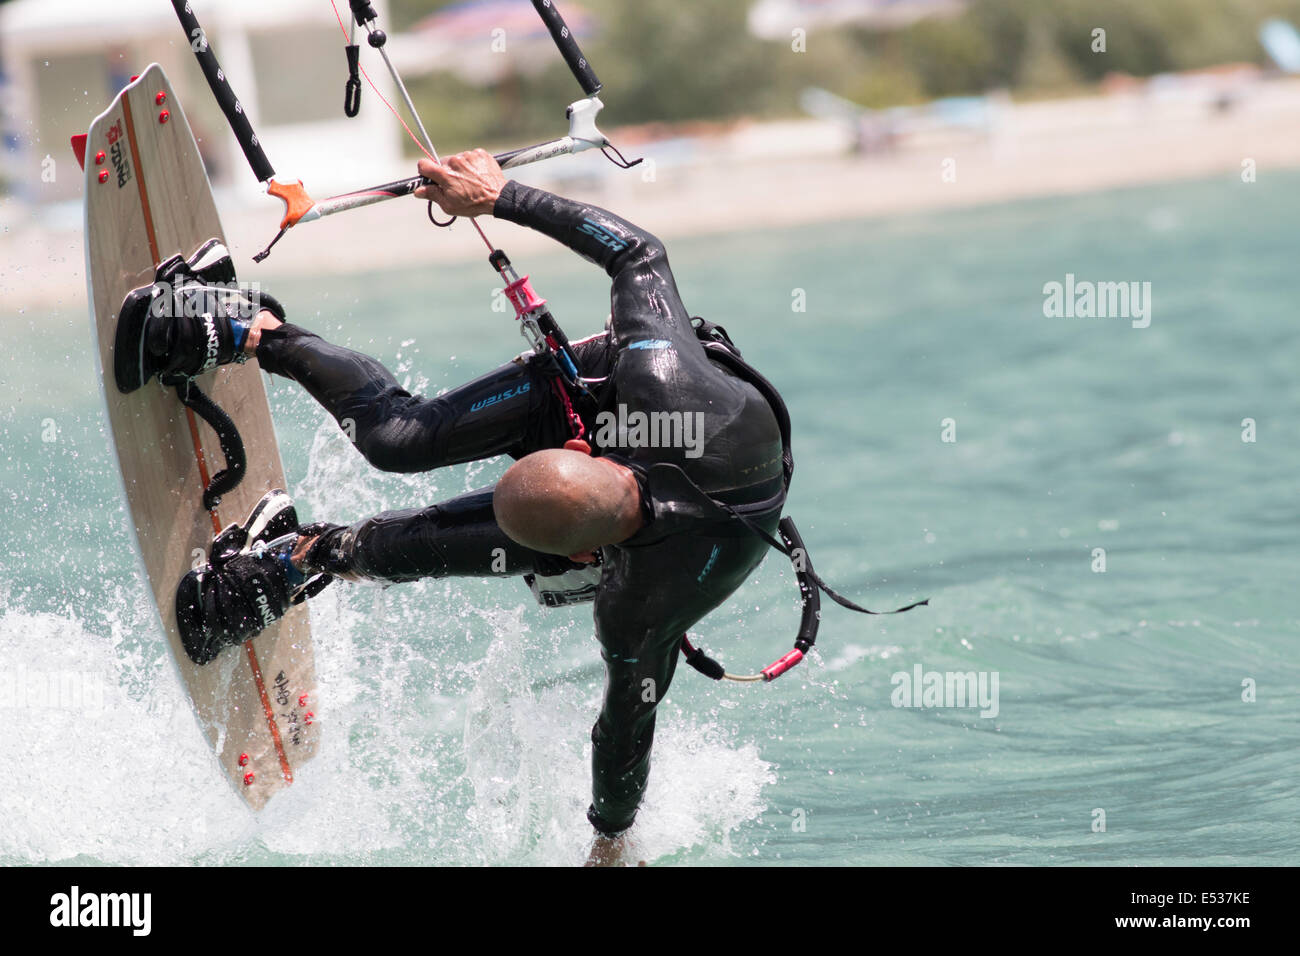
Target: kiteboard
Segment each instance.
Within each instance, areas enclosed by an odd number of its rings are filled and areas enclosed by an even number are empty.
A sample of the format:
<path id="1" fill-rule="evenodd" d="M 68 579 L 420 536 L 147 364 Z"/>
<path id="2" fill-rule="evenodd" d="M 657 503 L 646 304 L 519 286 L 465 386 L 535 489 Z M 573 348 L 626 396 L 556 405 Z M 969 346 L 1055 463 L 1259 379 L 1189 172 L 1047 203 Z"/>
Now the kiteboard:
<path id="1" fill-rule="evenodd" d="M 210 510 L 203 507 L 203 493 L 224 458 L 217 435 L 157 379 L 126 395 L 114 384 L 114 335 L 119 309 L 128 291 L 152 283 L 157 265 L 175 254 L 189 258 L 211 239 L 225 240 L 203 161 L 181 107 L 161 67 L 154 63 L 135 78 L 93 123 L 87 136 L 73 138 L 85 175 L 85 229 L 88 290 L 100 379 L 136 545 L 165 636 L 204 733 L 225 775 L 254 811 L 293 781 L 300 767 L 316 753 L 319 738 L 314 661 L 306 604 L 291 607 L 283 618 L 241 646 L 228 648 L 206 666 L 195 665 L 184 651 L 176 622 L 175 593 L 182 576 L 205 559 L 213 537 L 226 525 L 243 520 L 266 491 L 286 485 L 264 385 L 256 361 L 222 367 L 199 376 L 195 383 L 231 417 L 243 441 L 247 464 L 243 480 Z"/>

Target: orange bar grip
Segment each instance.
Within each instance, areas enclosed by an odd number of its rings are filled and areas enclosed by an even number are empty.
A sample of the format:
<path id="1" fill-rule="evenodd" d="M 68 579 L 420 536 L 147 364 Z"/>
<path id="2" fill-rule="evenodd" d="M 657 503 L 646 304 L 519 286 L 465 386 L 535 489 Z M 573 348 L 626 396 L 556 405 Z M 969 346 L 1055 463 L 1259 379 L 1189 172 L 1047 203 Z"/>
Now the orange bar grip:
<path id="1" fill-rule="evenodd" d="M 278 198 L 285 204 L 285 214 L 280 225 L 282 231 L 298 223 L 302 217 L 312 209 L 316 202 L 307 194 L 300 180 L 293 184 L 282 184 L 272 179 L 267 184 L 267 193 Z"/>

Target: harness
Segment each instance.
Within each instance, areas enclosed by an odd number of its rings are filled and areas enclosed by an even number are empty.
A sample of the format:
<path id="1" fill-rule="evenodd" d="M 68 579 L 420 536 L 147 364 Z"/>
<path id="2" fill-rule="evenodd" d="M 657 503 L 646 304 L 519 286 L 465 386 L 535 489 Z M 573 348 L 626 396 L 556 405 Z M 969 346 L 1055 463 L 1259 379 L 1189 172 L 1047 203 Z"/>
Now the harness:
<path id="1" fill-rule="evenodd" d="M 817 575 L 795 522 L 788 516 L 779 517 L 776 537 L 761 527 L 784 508 L 794 468 L 789 411 L 775 387 L 743 358 L 723 326 L 696 317 L 691 321 L 699 341 L 710 359 L 755 388 L 771 407 L 782 439 L 782 487 L 776 494 L 756 502 L 733 506 L 705 493 L 677 464 L 657 463 L 643 470 L 648 486 L 671 489 L 673 494 L 656 513 L 656 522 L 687 522 L 698 528 L 698 522 L 737 523 L 790 559 L 801 598 L 801 617 L 792 650 L 755 674 L 737 675 L 730 672 L 682 634 L 680 649 L 687 663 L 706 677 L 744 682 L 771 681 L 798 664 L 815 644 L 821 617 L 821 591 L 848 610 L 871 615 L 902 613 L 929 603 L 927 599 L 887 612 L 872 611 L 838 594 Z M 553 607 L 586 602 L 594 599 L 600 575 L 600 565 L 592 565 L 551 577 L 526 574 L 525 579 L 540 603 Z"/>
<path id="2" fill-rule="evenodd" d="M 782 441 L 783 489 L 769 500 L 742 506 L 730 505 L 705 495 L 719 513 L 740 523 L 790 560 L 800 594 L 802 611 L 793 649 L 754 675 L 735 675 L 726 671 L 721 664 L 691 643 L 687 635 L 683 635 L 681 649 L 687 664 L 714 680 L 726 679 L 745 682 L 773 680 L 799 663 L 815 643 L 821 619 L 819 590 L 847 609 L 870 615 L 902 613 L 929 603 L 927 598 L 887 612 L 873 611 L 843 597 L 823 581 L 816 572 L 794 521 L 789 515 L 782 516 L 777 527 L 778 539 L 759 526 L 759 522 L 783 508 L 793 473 L 794 463 L 791 447 L 791 428 L 788 409 L 774 386 L 745 360 L 722 326 L 697 317 L 693 321 L 697 336 L 710 357 L 756 389 L 770 405 L 776 418 Z"/>

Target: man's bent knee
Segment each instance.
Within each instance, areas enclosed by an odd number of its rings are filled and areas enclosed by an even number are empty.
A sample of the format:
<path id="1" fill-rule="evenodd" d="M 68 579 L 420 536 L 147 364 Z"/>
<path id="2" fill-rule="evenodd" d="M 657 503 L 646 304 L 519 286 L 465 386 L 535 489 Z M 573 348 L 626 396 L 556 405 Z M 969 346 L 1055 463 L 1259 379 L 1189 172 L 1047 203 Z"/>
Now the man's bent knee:
<path id="1" fill-rule="evenodd" d="M 349 436 L 368 463 L 378 470 L 395 473 L 409 473 L 426 471 L 438 467 L 441 463 L 438 459 L 433 435 L 419 423 L 409 420 L 395 420 L 391 419 L 364 431 L 355 437 Z M 346 433 L 348 424 L 340 423 Z"/>

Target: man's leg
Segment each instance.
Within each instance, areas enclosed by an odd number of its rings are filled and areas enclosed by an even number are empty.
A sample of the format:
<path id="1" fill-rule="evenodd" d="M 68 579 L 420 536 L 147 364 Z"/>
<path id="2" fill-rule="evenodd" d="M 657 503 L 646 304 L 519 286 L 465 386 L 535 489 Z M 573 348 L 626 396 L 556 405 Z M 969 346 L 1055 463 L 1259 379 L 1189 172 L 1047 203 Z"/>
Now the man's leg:
<path id="1" fill-rule="evenodd" d="M 587 818 L 601 835 L 614 836 L 631 826 L 648 782 L 656 712 L 675 674 L 682 638 L 688 629 L 725 601 L 760 563 L 769 546 L 749 531 L 732 529 L 732 533 L 680 535 L 647 547 L 607 549 L 605 573 L 612 581 L 645 582 L 644 586 L 604 589 L 597 597 L 594 609 L 597 633 L 607 674 L 602 709 L 592 731 L 593 800 Z M 775 517 L 762 523 L 766 531 L 775 527 Z"/>
<path id="2" fill-rule="evenodd" d="M 433 398 L 410 395 L 381 363 L 363 354 L 330 343 L 310 331 L 278 320 L 271 312 L 260 312 L 244 343 L 244 351 L 255 355 L 264 370 L 296 380 L 329 412 L 370 463 L 383 471 L 414 472 L 505 454 L 517 457 L 539 448 L 559 447 L 568 436 L 566 422 L 546 380 L 528 359 L 511 362 L 463 386 Z"/>
<path id="3" fill-rule="evenodd" d="M 474 491 L 431 507 L 384 512 L 349 526 L 311 526 L 305 528 L 294 553 L 294 564 L 301 570 L 320 571 L 353 580 L 362 578 L 393 582 L 411 581 L 424 577 L 467 576 L 514 576 L 531 573 L 554 575 L 579 566 L 563 557 L 534 551 L 511 541 L 499 527 L 492 508 L 493 488 Z"/>
<path id="4" fill-rule="evenodd" d="M 407 393 L 377 360 L 331 344 L 305 329 L 282 323 L 285 310 L 266 293 L 237 293 L 210 283 L 199 264 L 188 264 L 178 258 L 166 264 L 152 284 L 133 290 L 122 303 L 115 335 L 114 377 L 121 392 L 132 392 L 154 377 L 169 384 L 255 354 L 264 369 L 297 380 L 332 414 L 365 457 L 380 470 L 411 472 L 508 453 L 518 457 L 534 449 L 560 446 L 569 435 L 563 402 L 553 394 L 534 357 L 523 357 L 444 395 L 429 399 Z M 230 262 L 219 243 L 212 248 L 215 269 Z"/>
<path id="5" fill-rule="evenodd" d="M 370 463 L 389 471 L 419 471 L 505 453 L 517 454 L 563 442 L 565 422 L 550 412 L 550 391 L 528 365 L 514 362 L 438 398 L 426 399 L 408 394 L 381 363 L 360 353 L 331 344 L 305 329 L 282 323 L 271 311 L 258 314 L 243 345 L 246 352 L 257 356 L 263 368 L 299 381 L 353 438 Z M 492 507 L 492 489 L 485 489 L 427 508 L 385 512 L 349 526 L 319 525 L 304 529 L 293 555 L 296 568 L 326 571 L 344 578 L 407 581 L 430 576 L 512 576 L 527 573 L 557 574 L 576 566 L 564 558 L 532 551 L 513 542 L 497 526 Z"/>
<path id="6" fill-rule="evenodd" d="M 206 664 L 225 647 L 251 638 L 286 612 L 291 604 L 316 594 L 335 576 L 395 582 L 442 576 L 510 576 L 532 572 L 551 576 L 579 566 L 566 558 L 529 550 L 511 541 L 497 525 L 492 507 L 493 489 L 483 489 L 432 507 L 381 513 L 349 527 L 321 524 L 300 528 L 289 497 L 279 490 L 268 493 L 243 525 L 229 527 L 213 544 L 208 563 L 187 573 L 178 587 L 176 598 L 177 621 L 185 649 L 195 663 Z"/>
<path id="7" fill-rule="evenodd" d="M 412 395 L 376 360 L 329 343 L 309 331 L 281 322 L 275 309 L 260 310 L 246 323 L 232 305 L 206 315 L 206 325 L 176 321 L 154 327 L 139 314 L 153 298 L 124 305 L 128 343 L 150 360 L 129 371 L 127 386 L 135 389 L 154 375 L 185 374 L 205 361 L 204 329 L 217 335 L 217 365 L 237 360 L 239 352 L 256 355 L 264 369 L 299 381 L 338 422 L 369 462 L 382 469 L 407 473 L 506 453 L 519 457 L 539 448 L 559 447 L 570 434 L 564 405 L 551 391 L 549 380 L 529 355 L 433 400 Z M 248 639 L 285 612 L 291 602 L 311 596 L 336 576 L 396 581 L 446 575 L 495 576 L 535 573 L 551 576 L 579 566 L 565 558 L 531 551 L 508 539 L 496 523 L 490 489 L 429 508 L 384 513 L 349 527 L 322 524 L 300 527 L 280 543 L 260 542 L 231 554 L 211 552 L 208 565 L 188 573 L 177 591 L 177 612 L 187 650 L 196 663 L 204 663 L 226 646 Z M 208 294 L 193 282 L 174 293 L 179 297 Z"/>

